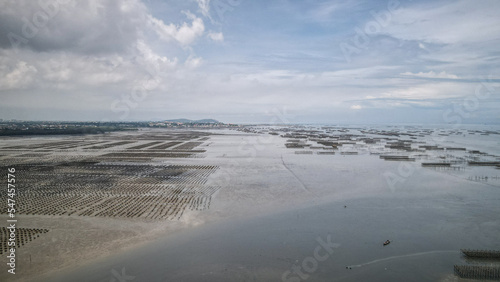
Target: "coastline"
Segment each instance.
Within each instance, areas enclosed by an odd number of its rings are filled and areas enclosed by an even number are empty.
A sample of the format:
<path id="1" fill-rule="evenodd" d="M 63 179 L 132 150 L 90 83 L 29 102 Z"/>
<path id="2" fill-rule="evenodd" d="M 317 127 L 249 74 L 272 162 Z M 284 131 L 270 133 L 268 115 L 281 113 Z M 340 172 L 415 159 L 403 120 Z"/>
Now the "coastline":
<path id="1" fill-rule="evenodd" d="M 488 219 L 499 211 L 495 201 L 496 191 L 494 186 L 467 180 L 452 173 L 429 169 L 417 169 L 403 184 L 390 189 L 382 173 L 389 171 L 398 171 L 400 163 L 385 161 L 369 154 L 324 156 L 295 154 L 284 146 L 284 139 L 278 136 L 265 139 L 259 134 L 212 135 L 204 146 L 207 150 L 202 158 L 176 159 L 175 164 L 190 165 L 214 165 L 220 168 L 209 176 L 205 185 L 219 188 L 213 196 L 209 209 L 203 210 L 186 210 L 179 220 L 154 220 L 64 216 L 19 216 L 21 227 L 44 228 L 52 230 L 19 249 L 19 268 L 25 267 L 30 253 L 33 262 L 23 277 L 16 274 L 16 281 L 84 279 L 87 273 L 94 273 L 92 278 L 110 281 L 110 271 L 125 268 L 136 276 L 156 280 L 166 275 L 154 265 L 156 261 L 166 262 L 170 277 L 196 282 L 196 275 L 211 275 L 207 281 L 226 281 L 255 272 L 263 279 L 278 279 L 281 274 L 306 258 L 311 251 L 318 237 L 331 235 L 342 246 L 335 257 L 335 264 L 324 264 L 320 269 L 324 275 L 337 275 L 341 281 L 355 281 L 361 274 L 354 272 L 366 269 L 374 270 L 385 265 L 402 269 L 410 267 L 406 261 L 414 260 L 424 264 L 429 257 L 404 257 L 408 255 L 429 252 L 436 260 L 445 257 L 441 266 L 420 271 L 431 273 L 433 277 L 448 277 L 452 269 L 448 264 L 459 263 L 458 249 L 465 247 L 478 248 L 494 247 L 490 239 L 499 229 L 499 223 Z M 385 260 L 345 273 L 345 265 L 361 265 L 389 257 L 403 257 L 405 261 Z M 134 259 L 135 254 L 147 259 L 135 266 Z M 385 249 L 380 246 L 386 239 L 396 240 Z M 231 274 L 227 280 L 222 276 L 226 268 Z M 450 255 L 432 253 L 447 250 Z M 176 264 L 175 259 L 184 261 L 185 265 Z M 264 264 L 258 264 L 261 256 L 265 258 Z M 40 269 L 48 270 L 40 276 Z M 210 249 L 211 244 L 221 249 Z M 244 254 L 254 254 L 250 259 Z M 176 272 L 174 266 L 183 268 Z M 218 250 L 224 250 L 219 258 Z M 207 245 L 197 243 L 205 240 Z M 163 163 L 174 163 L 169 159 Z M 183 248 L 191 251 L 182 253 Z M 218 271 L 211 271 L 209 265 Z M 212 263 L 214 256 L 218 261 Z"/>

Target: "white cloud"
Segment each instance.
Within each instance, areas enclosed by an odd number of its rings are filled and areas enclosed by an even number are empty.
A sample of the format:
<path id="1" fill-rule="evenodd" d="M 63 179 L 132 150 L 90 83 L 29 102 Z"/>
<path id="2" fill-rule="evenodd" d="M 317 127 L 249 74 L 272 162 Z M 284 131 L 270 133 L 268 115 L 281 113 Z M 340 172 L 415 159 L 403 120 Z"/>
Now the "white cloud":
<path id="1" fill-rule="evenodd" d="M 152 16 L 149 16 L 149 21 L 151 25 L 159 36 L 165 41 L 169 41 L 173 39 L 180 43 L 181 45 L 186 46 L 190 45 L 199 37 L 204 33 L 205 27 L 202 19 L 197 17 L 189 12 L 185 12 L 188 19 L 192 20 L 191 25 L 185 22 L 181 25 L 176 25 L 172 23 L 167 25 L 163 21 Z"/>
<path id="2" fill-rule="evenodd" d="M 371 45 L 358 56 L 359 60 L 348 64 L 334 62 L 338 56 L 328 43 L 346 32 L 333 28 L 340 23 L 364 21 L 362 13 L 346 13 L 352 8 L 359 12 L 363 7 L 345 7 L 339 4 L 298 4 L 293 1 L 278 1 L 262 13 L 266 15 L 257 27 L 252 21 L 241 21 L 234 25 L 225 26 L 223 35 L 219 23 L 209 22 L 212 0 L 187 1 L 176 3 L 167 1 L 165 5 L 136 0 L 74 0 L 21 48 L 14 49 L 6 38 L 6 31 L 22 31 L 22 17 L 31 18 L 39 9 L 37 0 L 0 1 L 0 113 L 22 104 L 23 109 L 31 108 L 32 117 L 43 118 L 37 111 L 49 112 L 45 117 L 51 117 L 52 113 L 61 112 L 58 117 L 75 119 L 96 118 L 97 112 L 110 119 L 120 118 L 110 107 L 113 101 L 131 93 L 134 87 L 147 86 L 148 96 L 131 110 L 129 119 L 162 118 L 191 115 L 248 116 L 267 109 L 285 106 L 303 116 L 361 116 L 368 117 L 378 110 L 392 116 L 386 109 L 405 111 L 412 107 L 436 107 L 474 94 L 477 84 L 469 81 L 498 72 L 498 48 L 500 24 L 493 9 L 486 9 L 485 5 L 498 6 L 497 2 L 423 2 L 402 4 L 401 14 L 394 14 L 390 25 L 380 31 L 401 40 L 394 40 L 383 35 L 370 37 Z M 233 17 L 242 19 L 262 8 L 259 4 L 233 9 Z M 307 21 L 322 25 L 317 32 L 305 36 L 295 31 Z M 226 42 L 218 48 L 195 43 Z M 282 15 L 289 8 L 296 16 Z M 183 8 L 196 12 L 196 16 L 189 12 L 182 12 Z M 160 6 L 165 10 L 149 11 Z M 357 5 L 358 1 L 349 1 L 350 5 Z M 364 16 L 373 19 L 367 11 Z"/>
<path id="3" fill-rule="evenodd" d="M 210 18 L 210 0 L 196 0 L 198 3 L 199 8 L 202 14 L 206 17 Z"/>
<path id="4" fill-rule="evenodd" d="M 188 68 L 192 68 L 191 69 L 199 67 L 202 63 L 202 59 L 200 57 L 196 57 L 192 56 L 193 57 L 189 57 L 185 62 L 185 64 Z"/>
<path id="5" fill-rule="evenodd" d="M 210 32 L 208 35 L 208 37 L 214 41 L 218 41 L 220 42 L 224 41 L 224 37 L 222 32 Z"/>
<path id="6" fill-rule="evenodd" d="M 35 77 L 38 71 L 35 66 L 31 65 L 24 61 L 19 61 L 10 71 L 4 68 L 5 72 L 0 78 L 0 89 L 6 90 L 7 89 L 25 88 L 31 84 L 35 79 Z"/>
<path id="7" fill-rule="evenodd" d="M 473 94 L 474 92 L 475 85 L 452 82 L 433 82 L 431 83 L 421 83 L 407 87 L 398 87 L 384 92 L 378 97 L 385 98 L 408 100 L 432 100 L 441 99 L 458 98 Z"/>
<path id="8" fill-rule="evenodd" d="M 444 71 L 437 73 L 433 71 L 430 71 L 426 73 L 422 72 L 416 73 L 409 72 L 401 73 L 401 75 L 406 76 L 411 76 L 425 78 L 437 78 L 452 79 L 456 79 L 460 78 L 458 76 L 453 74 L 449 74 Z"/>
<path id="9" fill-rule="evenodd" d="M 391 22 L 388 26 L 384 28 L 383 32 L 397 38 L 408 40 L 415 40 L 428 43 L 449 44 L 460 44 L 491 40 L 500 36 L 500 17 L 492 11 L 499 9 L 499 2 L 494 0 L 476 1 L 461 0 L 461 1 L 442 2 L 445 4 L 438 6 L 431 2 L 427 4 L 413 5 L 409 7 L 403 7 L 396 13 L 392 14 Z"/>
<path id="10" fill-rule="evenodd" d="M 19 20 L 24 17 L 29 18 L 40 9 L 37 1 L 18 0 L 7 5 L 6 9 L 0 9 L 0 25 L 7 27 L 0 30 L 0 93 L 2 100 L 0 112 L 16 107 L 22 98 L 24 109 L 39 109 L 45 113 L 33 112 L 32 117 L 54 117 L 58 111 L 70 118 L 68 111 L 90 112 L 99 111 L 101 115 L 111 120 L 121 118 L 121 113 L 114 112 L 112 106 L 117 101 L 129 97 L 133 91 L 148 91 L 147 98 L 131 106 L 130 110 L 137 111 L 142 107 L 153 108 L 161 101 L 167 100 L 176 93 L 185 93 L 196 84 L 197 77 L 193 70 L 197 68 L 203 63 L 203 59 L 195 54 L 194 50 L 188 47 L 204 34 L 205 27 L 202 20 L 189 12 L 183 12 L 187 18 L 185 22 L 165 24 L 161 19 L 154 17 L 146 7 L 139 0 L 90 0 L 72 1 L 63 10 L 62 3 L 59 12 L 26 43 L 18 48 L 13 47 L 7 39 L 5 32 L 14 31 L 21 35 L 23 22 Z M 190 55 L 180 63 L 178 57 L 185 57 L 187 48 Z M 88 118 L 94 119 L 100 118 L 92 113 Z M 158 45 L 158 39 L 168 42 Z M 216 40 L 223 35 L 214 34 Z M 122 108 L 129 102 L 121 102 Z"/>
<path id="11" fill-rule="evenodd" d="M 136 58 L 136 62 L 138 62 L 150 75 L 155 76 L 161 73 L 167 72 L 173 70 L 177 66 L 178 60 L 177 58 L 169 59 L 167 57 L 158 55 L 143 41 L 139 41 L 137 44 L 137 49 L 140 55 Z"/>

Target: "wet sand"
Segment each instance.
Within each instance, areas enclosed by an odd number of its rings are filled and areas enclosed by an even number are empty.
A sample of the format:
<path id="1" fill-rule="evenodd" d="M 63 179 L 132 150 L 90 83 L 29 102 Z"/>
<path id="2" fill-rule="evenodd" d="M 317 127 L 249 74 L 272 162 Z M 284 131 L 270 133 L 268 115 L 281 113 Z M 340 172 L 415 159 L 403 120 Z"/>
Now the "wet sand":
<path id="1" fill-rule="evenodd" d="M 306 258 L 313 257 L 319 238 L 339 244 L 325 260 L 317 263 L 317 268 L 311 273 L 305 272 L 309 281 L 443 281 L 453 273 L 452 265 L 463 262 L 458 249 L 467 246 L 473 248 L 495 248 L 498 241 L 498 208 L 494 201 L 485 202 L 481 197 L 497 193 L 490 190 L 481 195 L 476 194 L 460 193 L 456 196 L 444 194 L 440 197 L 423 195 L 409 199 L 388 195 L 378 198 L 345 200 L 310 206 L 259 216 L 241 217 L 200 226 L 167 236 L 142 247 L 99 261 L 75 271 L 51 277 L 51 281 L 108 281 L 114 277 L 112 271 L 124 269 L 126 274 L 145 281 L 283 281 L 283 274 L 295 265 L 301 266 Z M 392 243 L 384 247 L 382 242 L 389 238 Z M 472 203 L 483 202 L 480 207 Z"/>

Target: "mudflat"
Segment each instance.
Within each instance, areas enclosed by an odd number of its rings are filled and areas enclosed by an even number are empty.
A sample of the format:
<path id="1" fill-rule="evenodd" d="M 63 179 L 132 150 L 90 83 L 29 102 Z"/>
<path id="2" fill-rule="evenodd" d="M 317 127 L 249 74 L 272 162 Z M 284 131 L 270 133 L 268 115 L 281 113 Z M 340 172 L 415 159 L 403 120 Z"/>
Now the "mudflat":
<path id="1" fill-rule="evenodd" d="M 30 281 L 107 281 L 125 279 L 140 281 L 359 281 L 377 277 L 378 281 L 424 281 L 459 281 L 452 266 L 459 264 L 469 264 L 460 253 L 460 249 L 497 249 L 500 222 L 498 218 L 499 172 L 495 165 L 476 166 L 474 162 L 493 163 L 499 159 L 495 133 L 487 135 L 472 134 L 476 129 L 464 130 L 412 128 L 397 129 L 375 128 L 297 128 L 289 127 L 249 127 L 244 130 L 180 131 L 156 130 L 133 133 L 114 133 L 96 140 L 69 139 L 78 143 L 66 143 L 32 149 L 29 157 L 12 146 L 35 146 L 48 143 L 48 138 L 2 141 L 2 160 L 28 169 L 18 177 L 37 178 L 36 186 L 25 185 L 27 194 L 18 194 L 19 201 L 41 195 L 38 204 L 19 209 L 18 228 L 47 230 L 18 249 L 18 274 L 13 278 Z M 56 196 L 61 198 L 58 205 L 42 204 Z M 84 142 L 104 142 L 90 145 L 104 147 L 89 149 Z M 50 180 L 51 175 L 67 176 Z M 391 240 L 391 244 L 384 246 L 385 240 Z M 74 148 L 59 148 L 80 144 Z"/>

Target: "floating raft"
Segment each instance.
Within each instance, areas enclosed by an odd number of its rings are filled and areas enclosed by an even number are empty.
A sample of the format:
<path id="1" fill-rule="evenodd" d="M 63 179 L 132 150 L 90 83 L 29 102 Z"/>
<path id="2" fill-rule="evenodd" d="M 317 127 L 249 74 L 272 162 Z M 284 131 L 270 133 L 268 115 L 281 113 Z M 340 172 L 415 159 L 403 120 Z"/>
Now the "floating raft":
<path id="1" fill-rule="evenodd" d="M 311 155 L 314 153 L 311 151 L 295 151 L 295 154 L 304 154 Z"/>
<path id="2" fill-rule="evenodd" d="M 380 155 L 379 158 L 382 159 L 390 161 L 415 161 L 415 158 L 410 158 L 409 156 L 391 155 Z"/>
<path id="3" fill-rule="evenodd" d="M 475 279 L 479 279 L 500 280 L 500 267 L 478 266 L 464 266 L 454 265 L 454 270 L 455 274 L 462 278 Z"/>
<path id="4" fill-rule="evenodd" d="M 444 150 L 444 148 L 432 145 L 420 145 L 419 148 L 429 150 Z"/>
<path id="5" fill-rule="evenodd" d="M 472 161 L 467 163 L 470 165 L 473 166 L 500 166 L 500 162 L 476 162 Z"/>
<path id="6" fill-rule="evenodd" d="M 422 163 L 422 166 L 427 167 L 450 167 L 451 165 L 451 163 Z"/>
<path id="7" fill-rule="evenodd" d="M 461 252 L 466 256 L 472 258 L 481 258 L 496 259 L 500 259 L 500 251 L 492 250 L 477 250 L 461 249 Z"/>
<path id="8" fill-rule="evenodd" d="M 288 148 L 303 148 L 306 146 L 296 143 L 287 143 L 284 145 Z"/>

